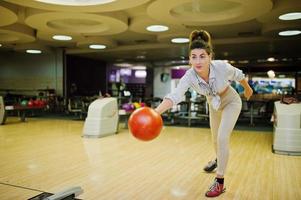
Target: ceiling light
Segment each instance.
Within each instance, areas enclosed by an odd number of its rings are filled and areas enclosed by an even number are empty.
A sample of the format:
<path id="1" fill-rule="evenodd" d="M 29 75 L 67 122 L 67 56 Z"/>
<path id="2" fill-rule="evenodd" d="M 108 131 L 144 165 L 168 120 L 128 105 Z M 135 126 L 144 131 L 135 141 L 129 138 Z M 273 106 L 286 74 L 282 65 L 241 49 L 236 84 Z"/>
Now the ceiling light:
<path id="1" fill-rule="evenodd" d="M 2 45 L 3 44 L 0 44 L 0 48 Z"/>
<path id="2" fill-rule="evenodd" d="M 89 45 L 89 48 L 94 49 L 104 49 L 107 47 L 104 45 L 97 44 L 96 44 Z"/>
<path id="3" fill-rule="evenodd" d="M 276 61 L 275 60 L 275 58 L 273 57 L 271 57 L 267 59 L 267 61 L 272 62 Z"/>
<path id="4" fill-rule="evenodd" d="M 161 25 L 151 25 L 146 28 L 148 31 L 155 32 L 163 32 L 168 30 L 169 28 L 167 26 Z"/>
<path id="5" fill-rule="evenodd" d="M 72 37 L 71 36 L 63 35 L 55 35 L 52 37 L 54 40 L 67 41 L 72 40 Z"/>
<path id="6" fill-rule="evenodd" d="M 187 38 L 174 38 L 170 41 L 173 43 L 188 43 L 189 41 L 189 39 Z"/>
<path id="7" fill-rule="evenodd" d="M 301 19 L 301 12 L 294 12 L 290 13 L 287 13 L 279 16 L 279 19 L 282 20 L 294 20 Z"/>
<path id="8" fill-rule="evenodd" d="M 30 49 L 26 50 L 26 53 L 35 54 L 40 54 L 43 52 L 40 50 L 33 49 Z"/>
<path id="9" fill-rule="evenodd" d="M 300 30 L 286 30 L 288 31 L 283 31 L 279 32 L 279 35 L 282 36 L 292 36 L 300 34 L 301 32 Z"/>
<path id="10" fill-rule="evenodd" d="M 67 0 L 69 1 L 63 0 L 35 0 L 43 3 L 52 4 L 62 5 L 69 6 L 87 6 L 103 4 L 111 3 L 112 2 L 116 0 Z"/>

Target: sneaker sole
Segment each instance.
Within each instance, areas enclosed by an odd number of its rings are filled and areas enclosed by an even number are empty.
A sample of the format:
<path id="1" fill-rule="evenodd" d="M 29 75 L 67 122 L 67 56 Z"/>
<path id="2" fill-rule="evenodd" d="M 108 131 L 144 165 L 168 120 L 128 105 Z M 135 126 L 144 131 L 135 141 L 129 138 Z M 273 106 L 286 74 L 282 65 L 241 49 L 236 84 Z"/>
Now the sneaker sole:
<path id="1" fill-rule="evenodd" d="M 212 198 L 220 196 L 220 195 L 226 191 L 226 188 L 224 188 L 220 194 L 216 196 L 207 196 L 207 194 L 204 195 L 207 197 Z"/>

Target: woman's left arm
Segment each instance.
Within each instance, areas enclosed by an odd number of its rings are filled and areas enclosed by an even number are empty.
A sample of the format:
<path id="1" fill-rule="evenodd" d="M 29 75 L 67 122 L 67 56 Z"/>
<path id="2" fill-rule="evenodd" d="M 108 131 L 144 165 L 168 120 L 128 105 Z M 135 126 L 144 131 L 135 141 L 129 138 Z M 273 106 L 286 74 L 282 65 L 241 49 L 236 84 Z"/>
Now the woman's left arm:
<path id="1" fill-rule="evenodd" d="M 245 77 L 245 76 L 241 70 L 232 66 L 231 64 L 227 63 L 226 64 L 226 71 L 228 78 L 228 80 L 233 80 L 237 81 L 243 86 L 244 90 L 244 96 L 245 96 L 247 100 L 249 100 L 253 93 L 253 91 Z"/>
<path id="2" fill-rule="evenodd" d="M 248 83 L 245 77 L 244 79 L 243 79 L 240 81 L 239 81 L 242 86 L 243 86 L 244 90 L 244 96 L 245 96 L 247 100 L 249 100 L 253 93 L 253 90 L 252 89 Z"/>

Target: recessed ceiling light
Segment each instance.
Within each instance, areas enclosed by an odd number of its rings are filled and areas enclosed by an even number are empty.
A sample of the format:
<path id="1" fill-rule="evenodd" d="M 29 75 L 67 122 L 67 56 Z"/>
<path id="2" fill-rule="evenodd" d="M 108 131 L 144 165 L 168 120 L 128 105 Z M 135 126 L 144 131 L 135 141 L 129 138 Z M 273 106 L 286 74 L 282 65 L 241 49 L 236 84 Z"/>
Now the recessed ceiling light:
<path id="1" fill-rule="evenodd" d="M 107 47 L 105 45 L 95 44 L 91 45 L 89 45 L 89 48 L 94 49 L 104 49 Z"/>
<path id="2" fill-rule="evenodd" d="M 187 38 L 174 38 L 170 41 L 173 43 L 188 43 L 189 41 L 189 39 Z"/>
<path id="3" fill-rule="evenodd" d="M 110 3 L 116 1 L 114 0 L 67 0 L 69 1 L 63 0 L 35 0 L 43 3 L 52 4 L 62 5 L 69 6 L 89 6 L 94 5 L 105 4 Z"/>
<path id="4" fill-rule="evenodd" d="M 294 12 L 290 13 L 287 13 L 279 16 L 279 19 L 282 20 L 294 20 L 301 19 L 301 12 Z"/>
<path id="5" fill-rule="evenodd" d="M 282 36 L 292 36 L 300 34 L 301 32 L 300 30 L 286 30 L 288 31 L 283 31 L 279 32 L 279 35 Z"/>
<path id="6" fill-rule="evenodd" d="M 26 50 L 26 53 L 35 54 L 40 54 L 43 52 L 40 50 L 33 49 L 30 49 Z"/>
<path id="7" fill-rule="evenodd" d="M 148 31 L 155 32 L 163 32 L 168 30 L 170 29 L 166 26 L 162 25 L 151 25 L 146 28 Z"/>
<path id="8" fill-rule="evenodd" d="M 3 44 L 0 44 L 0 48 L 2 45 Z"/>
<path id="9" fill-rule="evenodd" d="M 55 35 L 52 37 L 54 40 L 67 41 L 72 40 L 72 37 L 71 36 L 63 35 Z"/>
<path id="10" fill-rule="evenodd" d="M 276 61 L 275 60 L 275 58 L 273 57 L 269 57 L 267 60 L 267 61 L 272 62 Z"/>

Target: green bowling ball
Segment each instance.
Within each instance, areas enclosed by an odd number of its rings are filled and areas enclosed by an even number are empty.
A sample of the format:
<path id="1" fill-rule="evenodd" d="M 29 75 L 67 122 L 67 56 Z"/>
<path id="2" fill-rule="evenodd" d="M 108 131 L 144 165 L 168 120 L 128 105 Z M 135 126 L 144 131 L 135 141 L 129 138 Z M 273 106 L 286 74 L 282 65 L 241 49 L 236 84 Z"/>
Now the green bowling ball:
<path id="1" fill-rule="evenodd" d="M 28 105 L 28 101 L 26 100 L 22 100 L 21 103 L 22 106 L 27 106 Z"/>

